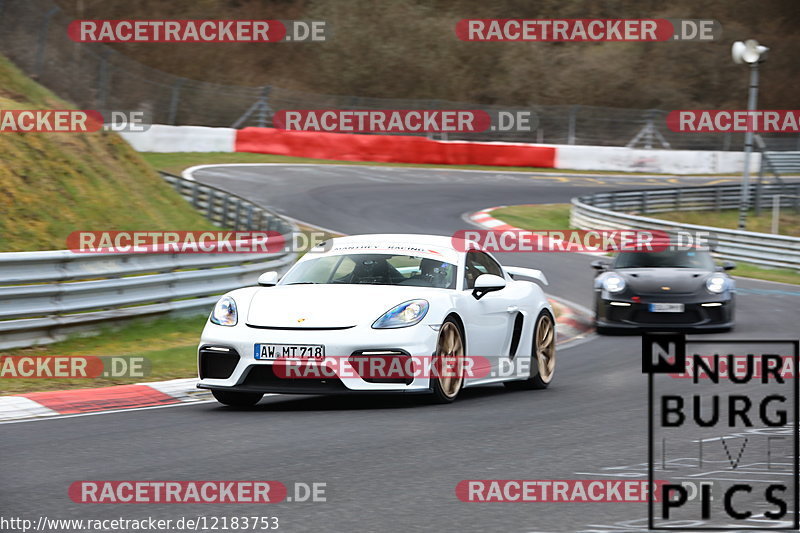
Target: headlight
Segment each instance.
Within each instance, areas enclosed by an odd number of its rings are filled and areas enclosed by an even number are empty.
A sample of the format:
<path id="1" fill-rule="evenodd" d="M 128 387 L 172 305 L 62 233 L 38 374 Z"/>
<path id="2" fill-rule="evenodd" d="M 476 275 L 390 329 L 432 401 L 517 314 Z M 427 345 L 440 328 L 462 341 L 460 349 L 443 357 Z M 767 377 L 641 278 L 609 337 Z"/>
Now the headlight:
<path id="1" fill-rule="evenodd" d="M 607 291 L 611 293 L 616 293 L 620 292 L 624 290 L 626 285 L 624 279 L 620 276 L 615 274 L 611 274 L 603 280 L 603 288 Z"/>
<path id="2" fill-rule="evenodd" d="M 420 299 L 405 302 L 396 306 L 388 311 L 373 323 L 372 328 L 380 329 L 381 328 L 399 328 L 412 326 L 418 323 L 423 319 L 427 312 L 430 304 L 425 300 Z"/>
<path id="3" fill-rule="evenodd" d="M 718 275 L 713 275 L 707 279 L 706 283 L 706 287 L 709 292 L 717 294 L 721 293 L 724 291 L 726 284 L 726 278 L 722 276 Z"/>
<path id="4" fill-rule="evenodd" d="M 223 326 L 235 326 L 238 321 L 237 307 L 233 298 L 224 295 L 216 304 L 210 318 L 210 321 L 215 324 Z"/>

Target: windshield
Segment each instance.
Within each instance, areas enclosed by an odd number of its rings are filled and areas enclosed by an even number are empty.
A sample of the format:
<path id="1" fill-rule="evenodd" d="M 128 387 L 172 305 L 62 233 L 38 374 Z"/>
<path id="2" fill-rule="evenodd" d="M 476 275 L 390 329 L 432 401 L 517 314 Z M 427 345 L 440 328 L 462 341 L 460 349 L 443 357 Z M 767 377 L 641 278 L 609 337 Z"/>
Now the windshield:
<path id="1" fill-rule="evenodd" d="M 313 283 L 324 284 L 357 284 L 398 285 L 455 289 L 456 269 L 455 265 L 438 260 L 416 256 L 383 254 L 348 254 L 322 257 L 301 262 L 281 280 L 281 285 Z"/>
<path id="2" fill-rule="evenodd" d="M 614 269 L 629 268 L 692 268 L 708 270 L 714 270 L 714 264 L 713 260 L 708 252 L 703 250 L 666 250 L 655 252 L 626 252 L 618 254 L 613 265 Z"/>

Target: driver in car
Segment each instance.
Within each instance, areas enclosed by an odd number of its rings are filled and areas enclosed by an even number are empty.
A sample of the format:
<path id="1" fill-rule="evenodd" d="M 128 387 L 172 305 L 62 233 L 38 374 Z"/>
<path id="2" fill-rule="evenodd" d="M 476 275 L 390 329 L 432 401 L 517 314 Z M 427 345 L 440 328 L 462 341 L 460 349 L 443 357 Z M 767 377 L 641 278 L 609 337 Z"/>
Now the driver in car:
<path id="1" fill-rule="evenodd" d="M 442 261 L 426 258 L 420 262 L 420 272 L 410 277 L 409 280 L 421 281 L 427 285 L 434 287 L 446 288 L 450 285 L 447 279 L 447 270 L 442 267 Z"/>

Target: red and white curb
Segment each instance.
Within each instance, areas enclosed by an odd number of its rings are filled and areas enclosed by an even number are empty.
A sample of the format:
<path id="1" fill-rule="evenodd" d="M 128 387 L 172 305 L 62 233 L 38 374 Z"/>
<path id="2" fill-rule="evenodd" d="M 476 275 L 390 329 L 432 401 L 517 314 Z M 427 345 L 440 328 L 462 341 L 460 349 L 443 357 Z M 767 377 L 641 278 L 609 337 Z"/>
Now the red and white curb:
<path id="1" fill-rule="evenodd" d="M 34 392 L 16 396 L 0 396 L 0 423 L 24 420 L 83 415 L 123 410 L 152 408 L 192 402 L 209 401 L 211 397 L 210 392 L 196 388 L 197 378 L 166 380 L 165 381 L 106 387 L 51 391 Z"/>
<path id="2" fill-rule="evenodd" d="M 548 299 L 557 315 L 556 322 L 557 340 L 557 344 L 564 344 L 570 342 L 576 341 L 585 337 L 593 331 L 593 314 L 587 310 L 580 308 L 569 302 L 550 296 Z"/>
<path id="3" fill-rule="evenodd" d="M 490 212 L 507 206 L 497 206 L 493 207 L 487 208 L 469 215 L 470 220 L 477 225 L 487 229 L 502 231 L 517 231 L 522 229 L 508 224 L 492 216 Z"/>

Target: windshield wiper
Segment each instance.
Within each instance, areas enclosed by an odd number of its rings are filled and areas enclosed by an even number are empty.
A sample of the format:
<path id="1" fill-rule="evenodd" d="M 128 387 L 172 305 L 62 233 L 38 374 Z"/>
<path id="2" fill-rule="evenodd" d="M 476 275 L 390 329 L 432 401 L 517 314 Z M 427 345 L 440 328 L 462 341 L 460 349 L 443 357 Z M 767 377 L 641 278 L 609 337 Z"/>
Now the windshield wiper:
<path id="1" fill-rule="evenodd" d="M 290 285 L 307 284 L 318 284 L 318 282 L 308 281 L 303 281 L 301 282 L 297 282 L 289 283 L 286 285 Z"/>

